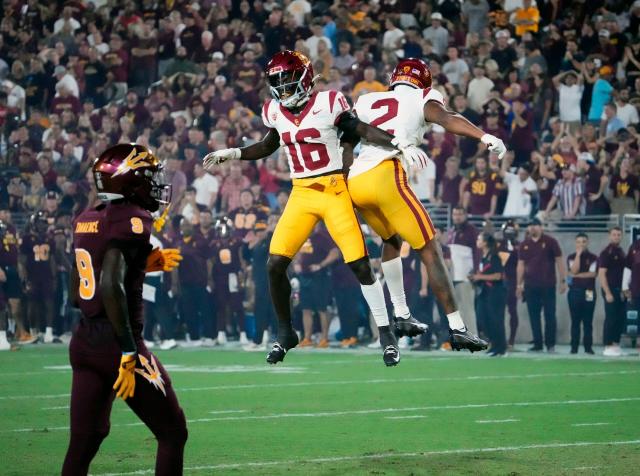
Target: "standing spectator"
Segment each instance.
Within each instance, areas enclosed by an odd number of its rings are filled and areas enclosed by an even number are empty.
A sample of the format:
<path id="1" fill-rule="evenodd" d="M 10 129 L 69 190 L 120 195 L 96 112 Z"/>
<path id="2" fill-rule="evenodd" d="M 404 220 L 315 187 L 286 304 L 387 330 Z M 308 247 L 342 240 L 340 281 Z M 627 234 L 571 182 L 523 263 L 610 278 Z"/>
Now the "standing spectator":
<path id="1" fill-rule="evenodd" d="M 459 52 L 456 46 L 450 46 L 447 50 L 448 61 L 443 64 L 442 71 L 446 76 L 449 83 L 458 87 L 462 90 L 466 90 L 466 86 L 469 81 L 469 68 L 466 62 L 459 58 Z"/>
<path id="2" fill-rule="evenodd" d="M 493 357 L 505 355 L 507 348 L 504 321 L 505 316 L 506 292 L 503 276 L 504 268 L 497 251 L 495 239 L 491 233 L 483 232 L 477 237 L 477 247 L 480 253 L 480 259 L 474 273 L 470 278 L 476 289 L 475 305 L 476 317 L 478 324 L 478 329 L 483 329 L 488 336 L 491 344 L 488 354 Z"/>
<path id="3" fill-rule="evenodd" d="M 297 345 L 301 347 L 308 347 L 314 345 L 311 339 L 313 332 L 313 316 L 316 312 L 320 317 L 321 335 L 317 348 L 329 348 L 328 334 L 330 319 L 326 310 L 331 301 L 331 288 L 328 267 L 340 258 L 340 253 L 324 229 L 317 227 L 314 232 L 301 247 L 298 260 L 294 265 L 300 284 L 300 306 L 303 316 L 304 339 Z"/>
<path id="4" fill-rule="evenodd" d="M 626 258 L 625 254 L 620 245 L 622 238 L 622 230 L 618 226 L 609 230 L 609 244 L 601 253 L 598 260 L 598 276 L 604 301 L 605 318 L 603 332 L 604 349 L 603 356 L 621 356 L 620 339 L 626 317 L 622 291 L 622 281 Z"/>
<path id="5" fill-rule="evenodd" d="M 474 76 L 469 83 L 467 97 L 471 108 L 480 113 L 483 109 L 483 105 L 487 102 L 490 97 L 490 93 L 494 87 L 494 82 L 485 76 L 485 67 L 484 63 L 480 62 L 474 66 L 473 71 Z"/>
<path id="6" fill-rule="evenodd" d="M 385 28 L 386 30 L 382 38 L 382 46 L 383 50 L 393 55 L 390 57 L 394 58 L 396 54 L 396 51 L 400 49 L 402 45 L 402 41 L 405 36 L 404 31 L 398 28 L 396 20 L 390 17 L 388 17 L 385 22 Z"/>
<path id="7" fill-rule="evenodd" d="M 467 29 L 469 33 L 481 33 L 487 26 L 489 22 L 489 18 L 488 14 L 490 9 L 487 0 L 465 0 L 461 6 L 462 21 L 467 24 Z"/>
<path id="8" fill-rule="evenodd" d="M 595 81 L 593 88 L 588 116 L 588 122 L 599 123 L 603 113 L 605 105 L 610 102 L 613 90 L 613 87 L 609 81 L 613 73 L 612 67 L 607 65 L 601 67 L 599 71 L 599 77 Z"/>
<path id="9" fill-rule="evenodd" d="M 326 46 L 330 51 L 332 48 L 332 43 L 330 39 L 324 35 L 323 26 L 321 20 L 317 19 L 311 23 L 311 30 L 313 35 L 306 39 L 304 43 L 309 50 L 309 56 L 312 62 L 315 62 L 318 58 L 318 44 L 322 41 L 326 42 Z"/>
<path id="10" fill-rule="evenodd" d="M 410 168 L 408 174 L 411 187 L 420 201 L 434 203 L 435 199 L 436 165 L 431 159 L 423 169 Z"/>
<path id="11" fill-rule="evenodd" d="M 538 25 L 540 21 L 540 13 L 537 7 L 532 4 L 532 0 L 522 0 L 522 6 L 516 9 L 512 17 L 512 22 L 515 26 L 515 32 L 516 36 L 521 37 L 527 32 L 538 33 Z"/>
<path id="12" fill-rule="evenodd" d="M 61 96 L 61 91 L 64 87 L 70 95 L 76 98 L 79 98 L 80 94 L 79 86 L 77 80 L 67 70 L 67 68 L 61 65 L 57 65 L 54 71 L 54 76 L 57 81 L 55 85 L 56 96 Z"/>
<path id="13" fill-rule="evenodd" d="M 578 75 L 575 71 L 571 70 L 559 74 L 553 78 L 553 83 L 559 94 L 559 100 L 558 104 L 559 116 L 561 122 L 567 124 L 571 133 L 575 134 L 580 126 L 581 116 L 581 108 L 580 106 L 584 89 L 582 82 L 582 77 Z"/>
<path id="14" fill-rule="evenodd" d="M 517 305 L 517 272 L 518 250 L 519 245 L 518 236 L 518 226 L 513 220 L 509 220 L 502 225 L 502 230 L 503 238 L 498 246 L 498 254 L 504 267 L 505 283 L 507 296 L 506 301 L 510 318 L 509 323 L 510 330 L 508 342 L 509 348 L 513 348 L 517 331 L 519 320 Z"/>
<path id="15" fill-rule="evenodd" d="M 275 325 L 276 317 L 269 298 L 267 266 L 269 247 L 275 223 L 273 220 L 271 224 L 261 220 L 255 223 L 253 233 L 247 244 L 251 275 L 254 288 L 254 314 L 256 325 L 256 331 L 252 341 L 243 349 L 249 351 L 266 351 L 269 338 L 268 329 Z"/>
<path id="16" fill-rule="evenodd" d="M 533 338 L 533 346 L 528 350 L 536 352 L 543 350 L 543 339 L 541 315 L 544 310 L 544 343 L 550 353 L 555 352 L 556 334 L 556 286 L 559 279 L 559 292 L 563 294 L 566 290 L 566 272 L 561 250 L 557 241 L 549 235 L 543 233 L 542 225 L 539 219 L 535 218 L 529 223 L 529 237 L 522 242 L 518 249 L 517 279 L 518 285 L 517 291 L 519 299 L 524 296 L 527 305 Z"/>
<path id="17" fill-rule="evenodd" d="M 502 215 L 512 217 L 530 217 L 533 210 L 533 199 L 537 192 L 537 186 L 534 180 L 530 176 L 529 164 L 523 164 L 517 168 L 517 174 L 509 172 L 509 162 L 506 157 L 502 161 L 500 172 L 501 177 L 508 190 L 505 206 Z"/>
<path id="18" fill-rule="evenodd" d="M 640 119 L 637 107 L 629 103 L 630 96 L 630 92 L 629 88 L 623 88 L 618 91 L 616 96 L 615 103 L 617 110 L 616 115 L 622 122 L 625 128 L 631 125 L 637 125 L 640 121 Z"/>
<path id="19" fill-rule="evenodd" d="M 350 69 L 355 62 L 355 57 L 351 53 L 351 44 L 347 42 L 343 41 L 339 45 L 339 53 L 334 60 L 333 67 L 339 71 L 341 75 L 347 74 Z"/>
<path id="20" fill-rule="evenodd" d="M 584 350 L 588 354 L 594 354 L 592 347 L 593 339 L 593 332 L 592 328 L 594 311 L 596 301 L 595 284 L 598 257 L 588 250 L 588 236 L 584 233 L 579 233 L 575 240 L 575 247 L 576 251 L 567 257 L 569 286 L 568 301 L 571 318 L 571 353 L 575 355 L 578 351 L 582 324 Z"/>
<path id="21" fill-rule="evenodd" d="M 553 194 L 544 212 L 547 217 L 557 204 L 558 205 L 564 219 L 573 219 L 580 215 L 584 197 L 584 184 L 581 178 L 575 176 L 576 166 L 564 164 L 562 168 L 562 179 L 556 183 L 553 190 Z"/>
<path id="22" fill-rule="evenodd" d="M 237 161 L 231 163 L 229 170 L 229 175 L 224 180 L 220 190 L 220 194 L 222 202 L 221 207 L 224 210 L 232 210 L 240 206 L 240 197 L 241 191 L 250 187 L 250 182 L 248 178 L 242 174 L 242 165 Z"/>
<path id="23" fill-rule="evenodd" d="M 157 75 L 157 62 L 158 42 L 156 34 L 149 22 L 144 22 L 137 29 L 136 37 L 133 39 L 130 50 L 131 54 L 131 70 L 129 76 L 129 86 L 147 89 L 156 79 Z"/>
<path id="24" fill-rule="evenodd" d="M 610 178 L 609 187 L 612 195 L 611 206 L 611 213 L 619 215 L 632 214 L 637 212 L 640 201 L 640 184 L 637 176 L 631 172 L 631 161 L 628 157 L 624 157 L 620 163 L 619 170 Z"/>
<path id="25" fill-rule="evenodd" d="M 254 229 L 255 224 L 259 221 L 266 221 L 268 217 L 268 209 L 260 205 L 255 203 L 255 197 L 251 189 L 246 189 L 241 191 L 240 196 L 240 206 L 230 211 L 228 215 L 233 224 L 233 228 L 234 236 L 243 239 Z"/>
<path id="26" fill-rule="evenodd" d="M 585 212 L 588 215 L 606 215 L 610 213 L 610 207 L 608 202 L 604 195 L 608 183 L 608 179 L 597 166 L 594 158 L 590 152 L 582 152 L 578 157 L 577 163 L 579 172 L 584 176 Z"/>
<path id="27" fill-rule="evenodd" d="M 510 34 L 508 30 L 503 29 L 495 33 L 496 41 L 496 45 L 491 53 L 491 58 L 497 62 L 500 71 L 504 72 L 509 71 L 515 67 L 518 59 L 518 56 L 515 50 L 509 43 Z"/>
<path id="28" fill-rule="evenodd" d="M 214 208 L 217 199 L 219 188 L 218 178 L 212 175 L 205 170 L 201 163 L 197 162 L 194 166 L 194 174 L 195 178 L 193 182 L 193 186 L 196 192 L 195 201 L 199 204 L 210 210 Z"/>
<path id="29" fill-rule="evenodd" d="M 194 226 L 191 221 L 183 217 L 179 222 L 179 235 L 173 243 L 174 247 L 179 249 L 183 257 L 179 267 L 172 274 L 171 297 L 178 299 L 181 320 L 186 323 L 190 345 L 195 346 L 205 345 L 210 346 L 215 344 L 213 337 L 214 321 L 213 314 L 207 294 L 207 274 L 203 272 L 207 267 L 207 244 L 202 236 L 194 231 Z"/>
<path id="30" fill-rule="evenodd" d="M 474 170 L 470 174 L 463 197 L 463 206 L 472 215 L 482 216 L 488 218 L 495 215 L 497 200 L 497 192 L 496 188 L 497 174 L 489 170 L 487 164 L 487 158 L 483 157 L 476 157 Z"/>
<path id="31" fill-rule="evenodd" d="M 352 98 L 355 100 L 361 95 L 366 93 L 377 92 L 384 92 L 388 88 L 376 79 L 376 71 L 374 67 L 366 67 L 364 70 L 364 76 L 363 80 L 356 83 L 351 94 Z"/>
<path id="32" fill-rule="evenodd" d="M 360 284 L 353 273 L 340 256 L 331 267 L 331 279 L 332 289 L 335 300 L 340 326 L 340 331 L 342 338 L 340 344 L 342 348 L 349 348 L 357 345 L 358 341 L 358 325 L 362 316 L 362 299 L 358 298 L 357 290 Z"/>
<path id="33" fill-rule="evenodd" d="M 447 29 L 442 26 L 443 20 L 442 14 L 438 12 L 431 13 L 431 25 L 423 30 L 423 36 L 425 39 L 430 41 L 433 47 L 433 51 L 439 56 L 444 56 L 447 50 L 449 43 L 449 33 Z"/>
<path id="34" fill-rule="evenodd" d="M 533 113 L 527 107 L 522 98 L 519 97 L 514 99 L 512 104 L 513 118 L 511 126 L 511 137 L 510 141 L 515 155 L 514 165 L 518 166 L 525 163 L 529 162 L 531 154 L 536 148 L 536 141 L 534 131 L 534 126 Z"/>
<path id="35" fill-rule="evenodd" d="M 218 319 L 218 344 L 226 342 L 227 335 L 238 335 L 241 346 L 249 344 L 245 329 L 245 316 L 243 304 L 245 285 L 245 265 L 242 253 L 244 247 L 242 240 L 233 235 L 233 225 L 230 219 L 225 217 L 218 219 L 215 225 L 215 238 L 210 247 L 209 260 L 208 266 L 211 271 L 210 275 L 209 286 L 212 290 Z"/>
<path id="36" fill-rule="evenodd" d="M 615 136 L 619 130 L 625 127 L 624 123 L 617 115 L 617 109 L 615 103 L 612 102 L 605 105 L 604 111 L 600 125 L 600 136 L 603 137 L 610 138 Z"/>
<path id="37" fill-rule="evenodd" d="M 440 203 L 449 205 L 452 207 L 457 207 L 461 206 L 461 199 L 464 193 L 466 186 L 466 180 L 460 173 L 460 159 L 454 156 L 453 156 L 446 159 L 445 172 L 440 181 L 437 197 Z"/>

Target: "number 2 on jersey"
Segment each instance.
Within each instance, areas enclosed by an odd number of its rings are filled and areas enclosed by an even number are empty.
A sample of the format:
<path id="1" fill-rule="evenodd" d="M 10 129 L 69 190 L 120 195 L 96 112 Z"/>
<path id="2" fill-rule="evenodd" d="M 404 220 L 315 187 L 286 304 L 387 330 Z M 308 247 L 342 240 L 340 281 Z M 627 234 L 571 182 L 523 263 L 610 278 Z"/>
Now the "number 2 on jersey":
<path id="1" fill-rule="evenodd" d="M 317 139 L 321 137 L 320 131 L 314 128 L 302 129 L 297 132 L 295 136 L 295 141 L 292 140 L 290 131 L 282 134 L 282 140 L 286 145 L 292 160 L 293 168 L 293 172 L 298 173 L 304 172 L 306 166 L 306 170 L 313 171 L 321 168 L 329 164 L 331 159 L 328 154 L 326 146 L 320 143 L 314 143 L 304 142 L 308 139 Z M 296 145 L 298 145 L 305 166 L 301 164 Z M 317 153 L 318 159 L 314 161 L 313 152 Z"/>
<path id="2" fill-rule="evenodd" d="M 80 280 L 79 287 L 79 296 L 84 300 L 91 300 L 95 294 L 96 285 L 91 256 L 87 250 L 79 248 L 75 250 L 76 260 L 76 265 Z"/>
<path id="3" fill-rule="evenodd" d="M 370 123 L 373 126 L 379 127 L 383 124 L 389 121 L 397 116 L 398 112 L 398 103 L 397 99 L 393 98 L 385 98 L 376 101 L 370 106 L 372 110 L 386 108 L 386 112 L 381 116 L 377 118 Z M 394 133 L 394 129 L 386 129 L 386 132 L 393 135 Z"/>

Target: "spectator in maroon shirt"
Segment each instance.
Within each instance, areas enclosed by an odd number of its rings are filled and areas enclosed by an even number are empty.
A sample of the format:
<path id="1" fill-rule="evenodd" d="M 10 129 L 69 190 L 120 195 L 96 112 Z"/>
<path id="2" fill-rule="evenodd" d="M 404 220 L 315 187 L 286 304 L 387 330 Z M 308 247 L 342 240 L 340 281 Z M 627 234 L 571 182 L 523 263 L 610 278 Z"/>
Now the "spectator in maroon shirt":
<path id="1" fill-rule="evenodd" d="M 513 102 L 512 107 L 513 115 L 511 137 L 510 142 L 515 154 L 514 166 L 518 166 L 530 160 L 531 152 L 535 150 L 536 146 L 536 142 L 534 132 L 533 114 L 527 108 L 524 102 L 521 98 L 516 98 Z"/>
<path id="2" fill-rule="evenodd" d="M 254 61 L 255 55 L 252 49 L 247 48 L 243 54 L 243 61 L 235 68 L 234 75 L 234 79 L 237 81 L 248 81 L 257 86 L 262 80 L 262 70 L 258 64 Z"/>
<path id="3" fill-rule="evenodd" d="M 438 184 L 445 171 L 445 161 L 454 154 L 455 147 L 455 143 L 448 138 L 444 128 L 438 124 L 434 124 L 432 127 L 431 134 L 429 135 L 428 144 L 430 158 L 435 162 L 436 168 L 436 181 Z"/>
<path id="4" fill-rule="evenodd" d="M 557 240 L 548 235 L 543 233 L 542 224 L 539 219 L 535 218 L 529 223 L 529 237 L 522 242 L 518 249 L 517 280 L 518 284 L 517 294 L 520 298 L 524 296 L 527 304 L 533 337 L 533 346 L 528 350 L 536 352 L 543 350 L 543 339 L 541 317 L 543 309 L 545 322 L 544 339 L 548 352 L 555 352 L 556 334 L 556 291 L 557 275 L 560 281 L 559 293 L 563 293 L 567 290 L 566 281 L 566 272 L 561 250 Z"/>
<path id="5" fill-rule="evenodd" d="M 140 101 L 137 92 L 132 89 L 127 92 L 125 102 L 120 108 L 118 113 L 120 117 L 126 117 L 140 130 L 149 124 L 151 120 L 149 112 L 145 106 Z"/>
<path id="6" fill-rule="evenodd" d="M 187 13 L 184 18 L 185 27 L 180 34 L 180 44 L 185 47 L 191 59 L 193 59 L 201 42 L 202 29 L 197 25 L 193 13 Z"/>
<path id="7" fill-rule="evenodd" d="M 593 157 L 589 152 L 582 152 L 578 158 L 578 171 L 583 175 L 586 206 L 585 211 L 586 215 L 600 215 L 609 214 L 611 210 L 608 202 L 604 195 L 608 183 L 608 179 L 597 166 Z"/>
<path id="8" fill-rule="evenodd" d="M 124 48 L 122 38 L 117 34 L 112 34 L 110 38 L 110 51 L 104 55 L 104 60 L 107 65 L 114 76 L 115 83 L 126 83 L 128 79 L 129 63 L 129 53 Z"/>
<path id="9" fill-rule="evenodd" d="M 58 90 L 59 95 L 53 98 L 51 102 L 50 109 L 50 113 L 61 115 L 63 111 L 69 110 L 78 116 L 82 110 L 82 106 L 78 98 L 70 94 L 69 90 L 65 86 L 61 86 Z"/>
<path id="10" fill-rule="evenodd" d="M 447 204 L 453 207 L 459 207 L 461 204 L 461 198 L 465 190 L 467 181 L 460 173 L 460 158 L 453 156 L 446 159 L 445 172 L 441 179 L 437 195 L 439 198 L 441 204 Z"/>
<path id="11" fill-rule="evenodd" d="M 485 157 L 476 157 L 474 170 L 470 173 L 463 197 L 463 207 L 468 210 L 471 215 L 483 216 L 489 218 L 495 214 L 497 202 L 497 190 L 496 186 L 498 178 L 497 174 L 488 169 L 487 160 Z"/>
<path id="12" fill-rule="evenodd" d="M 38 169 L 43 178 L 43 182 L 46 189 L 50 190 L 54 190 L 57 186 L 56 182 L 57 178 L 57 175 L 53 169 L 52 164 L 49 158 L 43 155 L 38 161 Z"/>
<path id="13" fill-rule="evenodd" d="M 631 160 L 625 157 L 620 163 L 619 169 L 611 178 L 609 185 L 613 198 L 611 204 L 612 213 L 620 215 L 637 213 L 638 205 L 640 201 L 640 184 L 637 176 L 632 173 L 631 166 Z"/>
<path id="14" fill-rule="evenodd" d="M 598 260 L 598 277 L 601 287 L 604 300 L 605 318 L 603 331 L 604 355 L 620 356 L 621 352 L 619 343 L 625 320 L 625 306 L 622 293 L 622 281 L 626 258 L 625 254 L 620 245 L 622 238 L 622 229 L 614 226 L 609 232 L 609 244 L 601 253 Z"/>

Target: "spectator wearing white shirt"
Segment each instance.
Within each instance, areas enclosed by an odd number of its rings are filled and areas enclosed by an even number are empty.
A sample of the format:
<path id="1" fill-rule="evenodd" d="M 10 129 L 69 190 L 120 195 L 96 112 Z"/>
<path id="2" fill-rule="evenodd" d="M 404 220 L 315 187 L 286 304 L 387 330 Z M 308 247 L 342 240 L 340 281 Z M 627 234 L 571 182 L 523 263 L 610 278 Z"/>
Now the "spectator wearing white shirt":
<path id="1" fill-rule="evenodd" d="M 195 178 L 193 183 L 196 193 L 195 199 L 196 203 L 205 207 L 210 210 L 214 207 L 217 199 L 219 188 L 219 182 L 217 178 L 206 171 L 200 163 L 196 163 L 194 166 L 194 174 Z"/>
<path id="2" fill-rule="evenodd" d="M 512 160 L 503 159 L 500 171 L 500 175 L 508 189 L 507 199 L 503 213 L 504 216 L 513 217 L 529 217 L 532 212 L 532 197 L 537 194 L 537 186 L 534 180 L 530 176 L 530 171 L 527 164 L 523 164 L 517 169 L 517 173 L 510 172 L 509 168 L 512 161 L 513 155 L 509 154 Z"/>
<path id="3" fill-rule="evenodd" d="M 56 96 L 60 96 L 59 91 L 61 87 L 65 87 L 71 96 L 72 95 L 79 99 L 79 88 L 78 84 L 76 80 L 67 70 L 65 66 L 59 65 L 54 68 L 54 77 L 58 80 L 55 86 L 56 92 Z"/>
<path id="4" fill-rule="evenodd" d="M 494 88 L 494 82 L 485 76 L 485 64 L 480 62 L 475 65 L 473 70 L 474 78 L 469 83 L 467 95 L 469 106 L 478 112 L 483 112 L 483 105 L 488 101 L 491 90 Z"/>
<path id="5" fill-rule="evenodd" d="M 630 93 L 628 88 L 624 88 L 619 90 L 616 96 L 615 103 L 617 110 L 616 116 L 621 120 L 625 127 L 634 124 L 638 124 L 640 121 L 638 110 L 635 106 L 629 103 Z"/>
<path id="6" fill-rule="evenodd" d="M 305 17 L 311 13 L 311 5 L 308 1 L 304 0 L 294 0 L 286 7 L 286 12 L 290 14 L 295 20 L 298 27 L 305 25 Z"/>
<path id="7" fill-rule="evenodd" d="M 582 77 L 578 75 L 575 71 L 571 70 L 557 75 L 553 78 L 553 83 L 559 94 L 559 101 L 558 105 L 560 122 L 569 124 L 570 132 L 575 133 L 580 128 L 581 122 L 581 103 L 584 87 Z"/>
<path id="8" fill-rule="evenodd" d="M 457 48 L 452 46 L 447 49 L 447 55 L 449 59 L 442 67 L 442 71 L 446 76 L 449 82 L 454 85 L 459 86 L 463 91 L 469 80 L 469 68 L 466 62 L 459 58 L 459 53 Z"/>
<path id="9" fill-rule="evenodd" d="M 390 18 L 387 18 L 385 25 L 386 30 L 383 36 L 382 41 L 382 46 L 385 51 L 395 53 L 396 50 L 401 49 L 402 45 L 401 41 L 405 35 L 404 31 L 397 27 L 396 22 Z"/>
<path id="10" fill-rule="evenodd" d="M 431 26 L 424 29 L 423 32 L 423 37 L 428 40 L 430 40 L 433 47 L 433 51 L 439 56 L 443 56 L 446 52 L 449 42 L 449 33 L 447 29 L 442 26 L 443 18 L 439 12 L 436 12 L 431 15 Z"/>
<path id="11" fill-rule="evenodd" d="M 305 44 L 309 51 L 310 58 L 314 63 L 318 58 L 318 43 L 321 41 L 325 41 L 328 48 L 330 51 L 332 48 L 332 42 L 328 37 L 324 36 L 323 27 L 322 23 L 318 20 L 314 20 L 314 21 L 311 25 L 311 30 L 313 35 L 305 40 Z"/>
<path id="12" fill-rule="evenodd" d="M 54 34 L 60 33 L 67 24 L 70 28 L 70 32 L 73 32 L 81 27 L 81 23 L 72 17 L 72 11 L 71 7 L 65 7 L 63 10 L 62 17 L 57 20 L 54 24 Z"/>
<path id="13" fill-rule="evenodd" d="M 411 187 L 420 201 L 434 202 L 435 193 L 436 167 L 434 160 L 428 160 L 425 168 L 419 169 L 411 168 L 409 171 L 409 178 Z"/>

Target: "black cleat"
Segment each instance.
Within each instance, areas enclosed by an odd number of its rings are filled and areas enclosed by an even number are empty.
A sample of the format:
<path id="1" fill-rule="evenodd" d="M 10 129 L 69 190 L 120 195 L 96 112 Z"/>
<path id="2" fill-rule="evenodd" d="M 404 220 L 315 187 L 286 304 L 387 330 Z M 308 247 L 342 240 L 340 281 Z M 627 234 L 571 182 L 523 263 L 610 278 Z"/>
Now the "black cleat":
<path id="1" fill-rule="evenodd" d="M 410 337 L 415 337 L 419 335 L 424 334 L 428 329 L 428 325 L 421 322 L 417 320 L 412 316 L 408 318 L 404 319 L 405 318 L 396 317 L 394 318 L 395 326 L 395 333 L 397 337 L 407 336 Z"/>
<path id="2" fill-rule="evenodd" d="M 383 360 L 386 366 L 396 366 L 400 361 L 400 354 L 399 349 L 397 345 L 389 345 L 384 348 L 383 355 Z"/>
<path id="3" fill-rule="evenodd" d="M 453 350 L 459 351 L 463 349 L 467 349 L 471 352 L 480 351 L 484 350 L 488 348 L 488 343 L 474 334 L 465 329 L 466 330 L 449 329 L 450 336 L 449 340 Z"/>
<path id="4" fill-rule="evenodd" d="M 287 351 L 297 346 L 299 340 L 297 335 L 294 331 L 292 334 L 287 334 L 283 336 L 281 340 L 282 344 L 279 342 L 275 342 L 271 350 L 267 355 L 266 361 L 270 364 L 276 364 L 283 361 Z"/>

